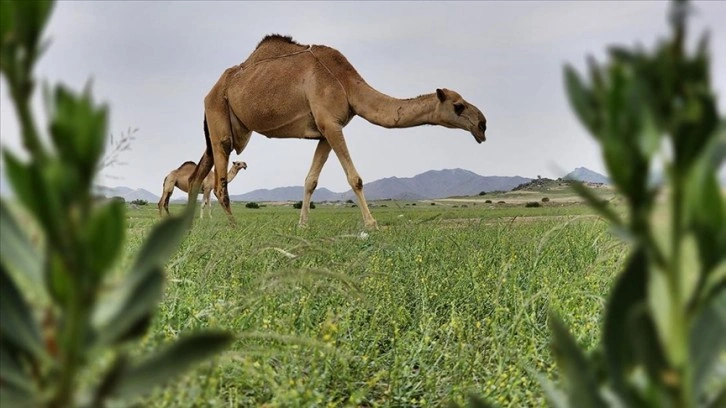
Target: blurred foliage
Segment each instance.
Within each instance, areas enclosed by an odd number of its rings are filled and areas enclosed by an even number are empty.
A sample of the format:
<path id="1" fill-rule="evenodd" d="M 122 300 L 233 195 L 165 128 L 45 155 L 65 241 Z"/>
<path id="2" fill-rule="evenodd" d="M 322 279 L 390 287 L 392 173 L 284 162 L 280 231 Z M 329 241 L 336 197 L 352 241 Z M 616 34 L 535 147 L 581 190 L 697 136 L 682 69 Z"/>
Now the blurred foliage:
<path id="1" fill-rule="evenodd" d="M 579 120 L 599 144 L 612 182 L 627 202 L 628 214 L 622 217 L 582 184 L 574 185 L 579 194 L 604 217 L 630 246 L 629 257 L 607 300 L 602 338 L 598 348 L 589 354 L 583 351 L 557 316 L 550 316 L 554 352 L 563 384 L 559 389 L 541 376 L 541 381 L 552 407 L 726 407 L 726 213 L 726 202 L 717 180 L 717 173 L 726 156 L 726 122 L 719 115 L 715 93 L 711 86 L 710 57 L 707 34 L 702 36 L 693 52 L 688 52 L 685 35 L 691 5 L 681 0 L 672 2 L 670 18 L 672 34 L 649 51 L 640 46 L 632 48 L 610 47 L 607 63 L 601 64 L 589 57 L 587 75 L 582 75 L 569 65 L 563 71 L 569 101 Z M 667 177 L 663 186 L 650 182 L 656 160 L 663 160 Z M 659 197 L 664 197 L 664 203 L 656 205 Z"/>
<path id="2" fill-rule="evenodd" d="M 130 357 L 128 344 L 138 339 L 146 332 L 162 295 L 165 263 L 184 238 L 193 214 L 193 202 L 181 216 L 166 219 L 155 227 L 144 243 L 132 268 L 122 278 L 111 281 L 109 274 L 125 243 L 125 204 L 118 200 L 94 201 L 92 183 L 103 160 L 109 111 L 106 106 L 94 103 L 89 88 L 79 94 L 60 84 L 46 90 L 50 122 L 45 126 L 50 146 L 41 140 L 40 127 L 29 105 L 36 83 L 32 69 L 48 43 L 41 43 L 42 32 L 53 10 L 52 1 L 1 1 L 0 6 L 0 67 L 20 123 L 23 145 L 30 159 L 23 160 L 8 150 L 3 151 L 9 180 L 13 187 L 19 208 L 13 208 L 4 200 L 0 201 L 0 363 L 0 405 L 7 407 L 33 407 L 100 406 L 110 398 L 131 398 L 146 393 L 196 362 L 202 361 L 225 347 L 233 339 L 229 334 L 218 332 L 196 333 L 179 339 L 164 350 L 139 360 Z M 92 384 L 81 384 L 79 377 L 93 362 L 112 354 L 111 362 Z M 37 225 L 41 237 L 28 237 L 25 226 L 29 218 Z"/>

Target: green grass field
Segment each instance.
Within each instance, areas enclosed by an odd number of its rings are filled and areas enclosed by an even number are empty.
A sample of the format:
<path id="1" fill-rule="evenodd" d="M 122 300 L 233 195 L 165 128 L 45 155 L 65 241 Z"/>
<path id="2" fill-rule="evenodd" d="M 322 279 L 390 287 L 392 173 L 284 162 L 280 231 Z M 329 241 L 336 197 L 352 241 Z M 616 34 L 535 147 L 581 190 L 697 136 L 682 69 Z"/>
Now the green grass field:
<path id="1" fill-rule="evenodd" d="M 228 329 L 240 336 L 230 350 L 139 403 L 143 406 L 285 406 L 442 406 L 452 400 L 463 404 L 469 391 L 478 394 L 501 406 L 543 406 L 543 393 L 533 372 L 557 379 L 549 347 L 548 310 L 558 311 L 580 343 L 590 348 L 598 338 L 603 301 L 625 255 L 623 245 L 611 235 L 607 225 L 582 204 L 555 201 L 538 208 L 525 208 L 520 204 L 483 204 L 484 196 L 456 201 L 416 202 L 375 201 L 372 211 L 382 228 L 361 237 L 359 208 L 318 204 L 311 212 L 309 228 L 297 229 L 298 212 L 289 205 L 249 209 L 239 202 L 232 205 L 238 226 L 230 226 L 216 202 L 212 220 L 197 220 L 176 256 L 170 261 L 164 299 L 149 334 L 133 352 L 143 354 L 190 330 L 212 327 Z M 159 218 L 154 204 L 127 209 L 127 246 L 120 268 L 127 268 L 143 239 Z M 182 205 L 175 205 L 171 212 L 181 212 Z"/>

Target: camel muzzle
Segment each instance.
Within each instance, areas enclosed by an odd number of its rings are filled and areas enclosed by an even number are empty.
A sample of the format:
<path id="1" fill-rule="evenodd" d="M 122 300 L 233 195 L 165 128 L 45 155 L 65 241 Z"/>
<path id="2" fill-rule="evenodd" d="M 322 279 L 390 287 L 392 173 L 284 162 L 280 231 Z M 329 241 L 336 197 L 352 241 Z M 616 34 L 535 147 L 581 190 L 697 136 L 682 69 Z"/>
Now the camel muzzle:
<path id="1" fill-rule="evenodd" d="M 486 131 L 486 122 L 483 121 L 478 124 L 477 129 L 475 129 L 472 133 L 478 143 L 483 143 L 486 139 L 485 133 Z"/>

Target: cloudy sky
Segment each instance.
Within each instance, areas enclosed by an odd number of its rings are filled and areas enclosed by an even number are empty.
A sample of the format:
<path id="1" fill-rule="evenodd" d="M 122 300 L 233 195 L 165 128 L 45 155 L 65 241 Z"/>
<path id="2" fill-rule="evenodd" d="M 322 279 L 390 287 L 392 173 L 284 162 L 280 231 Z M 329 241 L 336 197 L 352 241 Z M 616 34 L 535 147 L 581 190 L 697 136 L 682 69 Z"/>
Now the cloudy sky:
<path id="1" fill-rule="evenodd" d="M 365 182 L 392 176 L 409 177 L 431 169 L 464 168 L 482 175 L 558 177 L 580 165 L 605 173 L 598 149 L 571 113 L 563 92 L 562 67 L 566 62 L 583 69 L 587 53 L 602 59 L 607 44 L 652 46 L 656 39 L 668 33 L 666 1 L 637 1 L 385 2 L 170 2 L 94 2 L 64 1 L 57 4 L 46 34 L 53 42 L 38 66 L 37 74 L 52 83 L 62 81 L 78 90 L 91 78 L 95 97 L 111 106 L 110 132 L 117 136 L 131 128 L 138 128 L 131 150 L 119 156 L 127 164 L 107 169 L 101 184 L 144 188 L 160 196 L 164 175 L 186 160 L 198 161 L 205 147 L 202 125 L 203 99 L 224 69 L 242 62 L 266 33 L 291 34 L 300 44 L 327 44 L 342 52 L 371 86 L 389 95 L 402 98 L 433 92 L 438 86 L 453 89 L 482 110 L 488 119 L 487 141 L 479 146 L 468 132 L 431 126 L 403 129 L 383 129 L 356 117 L 344 130 L 353 161 Z M 247 161 L 249 168 L 228 188 L 233 195 L 259 188 L 302 185 L 316 145 L 315 141 L 270 139 L 255 133 L 243 154 L 230 159 Z M 705 26 L 711 30 L 714 55 L 712 70 L 722 113 L 726 74 L 726 2 L 697 2 L 691 33 L 700 33 Z M 4 85 L 0 88 L 0 138 L 2 146 L 17 151 L 20 147 L 16 118 Z M 338 192 L 349 189 L 340 164 L 333 155 L 322 172 L 319 185 Z M 43 113 L 39 97 L 36 112 Z"/>

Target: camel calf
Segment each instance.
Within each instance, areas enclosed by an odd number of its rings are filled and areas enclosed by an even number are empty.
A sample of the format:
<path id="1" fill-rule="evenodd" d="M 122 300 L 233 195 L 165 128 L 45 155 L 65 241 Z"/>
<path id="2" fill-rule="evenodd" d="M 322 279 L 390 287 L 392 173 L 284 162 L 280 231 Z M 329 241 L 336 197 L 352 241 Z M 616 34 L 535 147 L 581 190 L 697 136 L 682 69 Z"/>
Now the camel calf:
<path id="1" fill-rule="evenodd" d="M 168 205 L 171 195 L 175 187 L 186 193 L 189 193 L 189 179 L 196 167 L 196 163 L 192 161 L 187 161 L 176 169 L 171 171 L 165 178 L 163 184 L 163 191 L 158 206 L 160 215 L 163 215 L 162 209 L 169 215 Z M 215 179 L 214 172 L 210 171 L 208 175 L 203 180 L 200 192 L 203 196 L 202 205 L 199 218 L 203 218 L 204 208 L 207 207 L 209 216 L 211 219 L 211 211 L 210 196 L 214 188 Z M 235 161 L 229 170 L 227 178 L 228 182 L 234 179 L 240 169 L 246 169 L 248 165 L 244 162 Z"/>

